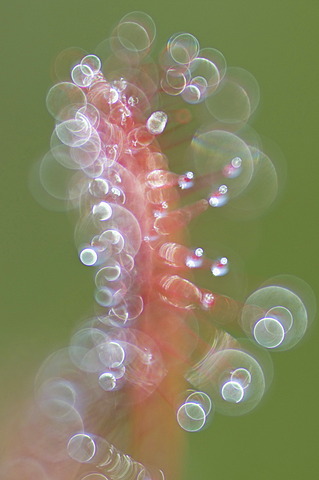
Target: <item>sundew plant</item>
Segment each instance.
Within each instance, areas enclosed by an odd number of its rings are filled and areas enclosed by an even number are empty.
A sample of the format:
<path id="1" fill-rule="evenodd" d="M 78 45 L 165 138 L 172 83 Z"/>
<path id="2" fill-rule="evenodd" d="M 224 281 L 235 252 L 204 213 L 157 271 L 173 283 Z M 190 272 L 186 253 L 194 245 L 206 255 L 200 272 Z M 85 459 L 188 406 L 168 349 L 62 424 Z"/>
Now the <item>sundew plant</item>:
<path id="1" fill-rule="evenodd" d="M 223 54 L 212 46 L 202 46 L 193 34 L 185 32 L 174 33 L 157 55 L 152 53 L 156 37 L 155 23 L 147 13 L 133 12 L 125 15 L 92 53 L 76 49 L 61 53 L 57 58 L 56 81 L 47 94 L 46 106 L 55 123 L 48 152 L 37 165 L 33 183 L 34 197 L 53 210 L 71 211 L 76 218 L 74 240 L 79 261 L 93 274 L 94 296 L 91 314 L 71 334 L 68 344 L 50 355 L 42 364 L 36 376 L 33 399 L 27 404 L 24 419 L 12 439 L 1 473 L 8 480 L 179 480 L 183 474 L 183 453 L 188 436 L 207 428 L 213 429 L 215 415 L 239 416 L 251 412 L 261 401 L 271 382 L 273 371 L 271 352 L 289 350 L 302 339 L 315 313 L 313 291 L 300 279 L 286 275 L 273 277 L 256 286 L 242 298 L 230 294 L 238 282 L 235 259 L 212 240 L 210 251 L 192 243 L 189 231 L 201 222 L 215 225 L 218 219 L 236 217 L 247 221 L 263 213 L 275 200 L 279 186 L 278 174 L 258 135 L 249 124 L 259 102 L 259 86 L 254 76 L 243 68 L 229 67 Z M 201 271 L 210 274 L 210 287 L 202 285 Z"/>

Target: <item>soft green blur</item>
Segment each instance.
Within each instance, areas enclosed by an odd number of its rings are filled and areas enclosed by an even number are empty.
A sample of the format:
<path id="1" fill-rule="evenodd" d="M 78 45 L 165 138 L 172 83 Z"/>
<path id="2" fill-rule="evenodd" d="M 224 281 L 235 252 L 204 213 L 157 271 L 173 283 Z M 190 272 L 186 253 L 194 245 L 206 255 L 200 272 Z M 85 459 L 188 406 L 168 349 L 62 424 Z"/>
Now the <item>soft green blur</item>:
<path id="1" fill-rule="evenodd" d="M 5 419 L 10 404 L 30 389 L 35 370 L 48 353 L 66 344 L 71 329 L 91 310 L 93 285 L 89 273 L 79 265 L 73 245 L 72 223 L 67 215 L 46 211 L 36 204 L 28 189 L 28 173 L 32 164 L 47 151 L 53 124 L 45 109 L 45 94 L 51 84 L 50 73 L 52 62 L 61 49 L 71 46 L 79 46 L 89 51 L 104 38 L 123 14 L 133 10 L 144 10 L 154 18 L 158 28 L 158 46 L 174 32 L 189 31 L 199 38 L 201 45 L 216 47 L 223 52 L 229 64 L 244 67 L 256 76 L 262 92 L 261 103 L 253 125 L 258 132 L 273 140 L 282 150 L 288 171 L 287 180 L 278 202 L 253 228 L 249 223 L 231 223 L 225 234 L 231 247 L 243 257 L 251 288 L 270 276 L 284 272 L 302 277 L 317 291 L 319 286 L 318 273 L 318 194 L 319 166 L 317 150 L 318 132 L 318 31 L 319 3 L 314 0 L 194 0 L 129 1 L 91 0 L 13 0 L 3 3 L 1 10 L 1 152 L 1 243 L 0 254 L 1 276 L 0 396 L 1 422 Z M 185 480 L 198 479 L 292 480 L 307 477 L 318 465 L 318 326 L 315 322 L 305 340 L 292 351 L 273 355 L 275 374 L 274 382 L 262 405 L 254 412 L 241 418 L 217 417 L 207 430 L 190 436 L 190 448 L 187 458 Z M 193 236 L 195 244 L 213 243 L 217 235 L 213 224 L 197 223 L 198 228 Z M 269 152 L 279 149 L 274 145 Z"/>

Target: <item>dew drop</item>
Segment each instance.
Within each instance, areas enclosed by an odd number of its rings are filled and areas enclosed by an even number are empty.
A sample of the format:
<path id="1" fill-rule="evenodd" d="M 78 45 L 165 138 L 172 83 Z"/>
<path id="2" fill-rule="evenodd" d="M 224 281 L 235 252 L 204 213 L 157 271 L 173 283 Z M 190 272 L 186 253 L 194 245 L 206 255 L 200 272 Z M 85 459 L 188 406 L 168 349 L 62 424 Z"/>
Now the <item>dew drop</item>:
<path id="1" fill-rule="evenodd" d="M 237 403 L 241 402 L 244 396 L 244 390 L 240 383 L 236 381 L 230 380 L 223 384 L 221 391 L 222 398 L 227 402 L 233 403 Z"/>
<path id="2" fill-rule="evenodd" d="M 67 450 L 69 455 L 72 459 L 81 463 L 86 463 L 90 461 L 94 457 L 96 450 L 96 446 L 94 440 L 89 435 L 85 434 L 76 434 L 71 437 L 69 441 L 67 446 Z"/>
<path id="3" fill-rule="evenodd" d="M 217 277 L 226 275 L 229 271 L 229 267 L 228 260 L 226 257 L 220 257 L 214 261 L 211 267 L 211 271 L 213 275 Z"/>
<path id="4" fill-rule="evenodd" d="M 111 373 L 107 372 L 100 374 L 98 382 L 101 388 L 106 391 L 113 391 L 117 384 L 115 376 Z"/>
<path id="5" fill-rule="evenodd" d="M 177 415 L 177 420 L 182 429 L 188 432 L 196 432 L 202 429 L 205 424 L 206 420 L 206 415 L 204 410 L 201 405 L 196 402 L 187 401 L 178 408 Z"/>
<path id="6" fill-rule="evenodd" d="M 181 189 L 184 190 L 192 188 L 194 184 L 194 173 L 190 171 L 184 174 L 179 176 L 178 180 L 178 184 Z"/>
<path id="7" fill-rule="evenodd" d="M 82 263 L 83 264 L 87 266 L 92 266 L 96 264 L 98 257 L 96 251 L 92 248 L 86 248 L 82 250 L 79 255 L 80 260 Z"/>
<path id="8" fill-rule="evenodd" d="M 162 133 L 164 130 L 166 126 L 168 117 L 166 113 L 162 111 L 156 111 L 151 114 L 151 115 L 147 120 L 146 125 L 147 129 L 150 133 L 154 135 L 158 135 Z"/>
<path id="9" fill-rule="evenodd" d="M 228 189 L 226 185 L 221 185 L 218 189 L 211 194 L 208 200 L 209 204 L 213 207 L 221 207 L 228 203 L 228 197 L 227 192 L 228 194 Z"/>
<path id="10" fill-rule="evenodd" d="M 103 221 L 108 220 L 112 215 L 112 209 L 110 205 L 106 202 L 103 201 L 93 206 L 92 211 L 93 216 L 98 220 Z"/>
<path id="11" fill-rule="evenodd" d="M 285 333 L 284 329 L 282 325 L 278 320 L 274 318 L 264 317 L 257 321 L 254 327 L 253 331 L 253 335 L 257 343 L 264 347 L 269 348 L 274 348 L 278 346 L 283 342 L 285 337 Z"/>

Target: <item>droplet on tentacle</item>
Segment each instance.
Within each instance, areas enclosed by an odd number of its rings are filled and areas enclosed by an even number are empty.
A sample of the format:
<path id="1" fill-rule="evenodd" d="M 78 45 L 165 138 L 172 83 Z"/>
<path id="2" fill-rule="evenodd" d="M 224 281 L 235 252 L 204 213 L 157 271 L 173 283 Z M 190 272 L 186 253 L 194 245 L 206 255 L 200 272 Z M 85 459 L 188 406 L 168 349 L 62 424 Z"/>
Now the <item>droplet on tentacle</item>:
<path id="1" fill-rule="evenodd" d="M 192 188 L 194 184 L 194 173 L 189 171 L 184 174 L 179 176 L 178 180 L 178 184 L 179 186 L 182 190 L 186 190 Z"/>
<path id="2" fill-rule="evenodd" d="M 98 256 L 94 248 L 84 248 L 84 249 L 80 251 L 79 257 L 81 262 L 85 265 L 87 266 L 91 266 L 96 265 L 98 258 Z"/>
<path id="3" fill-rule="evenodd" d="M 211 270 L 213 275 L 217 277 L 226 275 L 227 274 L 229 270 L 229 265 L 228 260 L 226 257 L 223 257 L 216 259 L 211 266 Z"/>
<path id="4" fill-rule="evenodd" d="M 96 55 L 90 54 L 85 56 L 84 56 L 81 61 L 81 66 L 84 67 L 89 67 L 93 74 L 95 75 L 100 71 L 101 67 L 101 60 Z"/>
<path id="5" fill-rule="evenodd" d="M 90 462 L 93 458 L 96 452 L 96 446 L 94 441 L 92 437 L 86 434 L 77 434 L 72 436 L 69 441 L 67 447 L 68 453 L 72 459 L 76 460 L 77 462 L 84 463 Z"/>
<path id="6" fill-rule="evenodd" d="M 167 119 L 168 118 L 166 113 L 161 111 L 155 111 L 157 112 L 153 112 L 151 116 L 147 119 L 146 126 L 149 132 L 154 135 L 158 135 L 162 133 L 166 127 Z"/>
<path id="7" fill-rule="evenodd" d="M 206 415 L 204 410 L 200 404 L 191 401 L 187 401 L 180 406 L 177 412 L 177 420 L 181 428 L 189 432 L 193 432 L 201 430 L 205 424 L 206 420 Z"/>
<path id="8" fill-rule="evenodd" d="M 166 58 L 168 62 L 174 61 L 176 65 L 186 65 L 188 66 L 191 61 L 196 58 L 199 52 L 200 47 L 197 38 L 193 35 L 189 33 L 178 33 L 171 36 L 167 43 L 167 50 L 169 57 Z"/>
<path id="9" fill-rule="evenodd" d="M 177 421 L 182 429 L 188 432 L 198 432 L 206 425 L 207 419 L 211 414 L 212 409 L 213 405 L 211 399 L 206 393 L 198 391 L 194 391 L 186 396 L 185 400 L 179 407 L 177 411 Z"/>
<path id="10" fill-rule="evenodd" d="M 206 105 L 210 113 L 218 120 L 227 124 L 246 123 L 249 118 L 254 112 L 258 106 L 260 94 L 258 83 L 251 73 L 241 68 L 235 67 L 228 68 L 224 78 L 215 94 L 207 98 Z"/>
<path id="11" fill-rule="evenodd" d="M 89 87 L 91 84 L 93 80 L 94 76 L 94 74 L 92 70 L 88 65 L 84 64 L 79 64 L 74 67 L 73 68 L 71 72 L 71 76 L 73 83 L 80 87 Z"/>
<path id="12" fill-rule="evenodd" d="M 204 252 L 202 248 L 196 248 L 194 251 L 189 253 L 186 258 L 185 263 L 188 268 L 198 268 L 202 266 L 204 261 L 203 256 Z"/>
<path id="13" fill-rule="evenodd" d="M 251 180 L 253 173 L 253 160 L 251 151 L 247 144 L 240 138 L 232 133 L 220 130 L 211 130 L 209 131 L 198 131 L 192 139 L 190 150 L 199 174 L 204 176 L 205 186 L 211 194 L 211 206 L 218 206 L 223 204 L 227 201 L 225 196 L 226 192 L 229 199 L 236 197 L 245 189 Z"/>
<path id="14" fill-rule="evenodd" d="M 213 207 L 221 207 L 225 205 L 228 201 L 228 189 L 226 185 L 221 185 L 218 189 L 211 193 L 208 200 L 209 204 Z"/>
<path id="15" fill-rule="evenodd" d="M 266 286 L 259 288 L 248 297 L 242 311 L 240 323 L 246 334 L 251 337 L 261 346 L 270 349 L 286 350 L 291 348 L 299 342 L 303 337 L 312 318 L 315 307 L 314 296 L 309 286 L 299 279 L 289 276 L 280 276 L 266 282 Z"/>
<path id="16" fill-rule="evenodd" d="M 186 377 L 196 388 L 202 388 L 209 393 L 218 412 L 228 415 L 242 415 L 255 408 L 260 401 L 265 391 L 267 384 L 262 368 L 256 359 L 247 352 L 240 350 L 236 348 L 228 348 L 218 351 L 212 350 L 187 373 Z"/>

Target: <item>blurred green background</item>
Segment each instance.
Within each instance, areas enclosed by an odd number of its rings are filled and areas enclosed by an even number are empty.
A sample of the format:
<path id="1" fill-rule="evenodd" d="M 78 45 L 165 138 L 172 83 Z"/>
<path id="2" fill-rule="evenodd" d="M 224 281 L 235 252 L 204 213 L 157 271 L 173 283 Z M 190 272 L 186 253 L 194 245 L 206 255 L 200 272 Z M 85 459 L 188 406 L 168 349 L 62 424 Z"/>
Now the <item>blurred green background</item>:
<path id="1" fill-rule="evenodd" d="M 319 99 L 318 35 L 319 3 L 315 0 L 203 0 L 119 1 L 99 0 L 12 0 L 1 5 L 1 53 L 1 175 L 0 300 L 1 322 L 0 349 L 1 420 L 5 419 L 10 404 L 29 390 L 35 370 L 48 353 L 66 344 L 72 327 L 91 309 L 93 285 L 88 274 L 79 264 L 73 244 L 72 225 L 67 215 L 46 211 L 35 202 L 28 189 L 28 173 L 32 164 L 47 151 L 53 124 L 45 109 L 45 95 L 51 84 L 50 71 L 53 60 L 62 49 L 71 46 L 79 46 L 89 51 L 109 34 L 111 28 L 126 12 L 143 9 L 153 17 L 158 27 L 157 44 L 162 45 L 171 34 L 178 31 L 188 31 L 194 34 L 203 46 L 213 46 L 223 52 L 229 64 L 247 68 L 258 80 L 262 93 L 260 106 L 253 127 L 280 146 L 287 163 L 287 181 L 279 202 L 258 223 L 258 244 L 243 253 L 248 278 L 260 280 L 282 272 L 300 276 L 318 292 L 318 259 L 319 167 L 317 147 Z M 195 479 L 301 479 L 318 467 L 318 324 L 316 320 L 302 344 L 290 352 L 274 355 L 275 377 L 271 388 L 260 408 L 249 415 L 238 418 L 216 417 L 209 429 L 190 437 L 190 448 L 186 460 L 186 480 Z M 196 239 L 207 234 L 214 243 L 214 226 L 196 231 Z M 244 222 L 241 232 L 247 236 L 250 226 Z"/>

